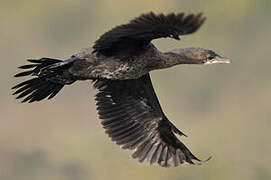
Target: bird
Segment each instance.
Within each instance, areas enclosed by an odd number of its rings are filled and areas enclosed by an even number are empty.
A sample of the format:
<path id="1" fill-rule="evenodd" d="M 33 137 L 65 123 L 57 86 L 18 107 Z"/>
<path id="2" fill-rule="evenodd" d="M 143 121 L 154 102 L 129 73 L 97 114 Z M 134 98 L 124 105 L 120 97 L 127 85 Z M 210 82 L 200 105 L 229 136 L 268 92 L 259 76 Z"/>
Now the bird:
<path id="1" fill-rule="evenodd" d="M 24 99 L 21 101 L 30 103 L 40 101 L 44 99 L 52 99 L 65 85 L 69 85 L 77 81 L 90 80 L 97 92 L 95 98 L 98 116 L 106 133 L 111 139 L 114 142 L 122 148 L 132 150 L 132 157 L 140 162 L 145 162 L 151 164 L 157 164 L 163 167 L 176 167 L 185 163 L 190 164 L 199 164 L 203 161 L 198 158 L 179 140 L 178 136 L 186 136 L 183 132 L 176 127 L 167 117 L 163 111 L 153 87 L 150 75 L 150 71 L 168 68 L 176 65 L 189 64 L 196 64 L 200 65 L 209 64 L 227 64 L 232 61 L 228 58 L 224 57 L 212 50 L 201 48 L 191 47 L 174 49 L 167 52 L 162 52 L 158 50 L 152 42 L 152 40 L 160 38 L 169 38 L 180 40 L 180 36 L 191 34 L 197 31 L 206 20 L 202 13 L 189 14 L 181 13 L 158 14 L 151 12 L 141 15 L 124 24 L 115 27 L 101 35 L 94 43 L 92 47 L 82 49 L 65 60 L 51 58 L 27 59 L 31 63 L 18 67 L 24 71 L 13 76 L 17 77 L 30 76 L 31 78 L 12 87 L 13 91 L 13 95 L 17 95 L 16 99 Z"/>

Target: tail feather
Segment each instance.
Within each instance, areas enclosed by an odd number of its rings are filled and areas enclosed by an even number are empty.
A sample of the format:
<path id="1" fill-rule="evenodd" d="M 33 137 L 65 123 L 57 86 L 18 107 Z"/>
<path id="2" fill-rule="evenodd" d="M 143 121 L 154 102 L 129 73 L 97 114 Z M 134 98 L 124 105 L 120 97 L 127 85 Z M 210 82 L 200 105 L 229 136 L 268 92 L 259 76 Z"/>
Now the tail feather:
<path id="1" fill-rule="evenodd" d="M 66 79 L 63 77 L 63 73 L 66 69 L 62 64 L 58 66 L 57 62 L 58 63 L 64 62 L 61 60 L 47 58 L 43 58 L 38 60 L 34 59 L 29 59 L 27 60 L 33 64 L 24 65 L 19 67 L 21 69 L 26 70 L 15 75 L 15 77 L 32 76 L 37 76 L 29 80 L 24 81 L 11 88 L 17 90 L 12 95 L 18 95 L 15 99 L 19 99 L 23 98 L 22 103 L 27 102 L 31 103 L 36 101 L 40 101 L 46 98 L 51 99 L 63 88 L 65 84 L 70 84 L 74 82 L 74 79 Z M 55 69 L 51 67 L 58 67 Z M 66 62 L 65 66 L 68 64 Z"/>

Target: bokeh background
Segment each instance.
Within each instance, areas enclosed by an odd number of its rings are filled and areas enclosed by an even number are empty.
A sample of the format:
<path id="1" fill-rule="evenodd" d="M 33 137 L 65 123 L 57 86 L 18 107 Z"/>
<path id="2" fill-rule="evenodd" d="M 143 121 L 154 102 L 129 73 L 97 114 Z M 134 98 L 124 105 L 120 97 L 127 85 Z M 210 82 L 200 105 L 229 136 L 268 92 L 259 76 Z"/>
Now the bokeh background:
<path id="1" fill-rule="evenodd" d="M 82 180 L 91 179 L 98 180 L 109 179 L 113 180 L 128 179 L 148 179 L 225 180 L 229 179 L 264 180 L 271 179 L 270 155 L 271 151 L 270 131 L 271 127 L 271 110 L 270 106 L 271 96 L 271 61 L 270 57 L 271 27 L 271 0 L 229 0 L 225 1 L 209 0 L 200 1 L 190 0 L 139 0 L 135 1 L 119 0 L 1 0 L 0 17 L 1 86 L 0 91 L 0 180 Z M 200 66 L 196 65 L 185 65 L 150 73 L 162 106 L 172 122 L 189 136 L 180 138 L 200 159 L 213 155 L 212 159 L 200 166 L 183 165 L 182 167 L 167 169 L 155 165 L 141 164 L 131 158 L 131 152 L 122 150 L 107 137 L 96 115 L 94 98 L 95 92 L 88 81 L 75 83 L 69 87 L 65 87 L 53 100 L 30 104 L 22 104 L 15 100 L 10 87 L 23 80 L 13 78 L 18 66 L 25 64 L 27 58 L 51 57 L 56 58 L 66 58 L 82 48 L 92 46 L 97 37 L 114 26 L 128 21 L 138 15 L 150 11 L 167 13 L 174 12 L 203 12 L 207 19 L 203 27 L 195 34 L 183 37 L 181 41 L 169 39 L 154 40 L 155 45 L 161 50 L 165 51 L 175 48 L 194 46 L 213 49 L 217 52 L 232 59 L 233 63 L 229 65 Z"/>

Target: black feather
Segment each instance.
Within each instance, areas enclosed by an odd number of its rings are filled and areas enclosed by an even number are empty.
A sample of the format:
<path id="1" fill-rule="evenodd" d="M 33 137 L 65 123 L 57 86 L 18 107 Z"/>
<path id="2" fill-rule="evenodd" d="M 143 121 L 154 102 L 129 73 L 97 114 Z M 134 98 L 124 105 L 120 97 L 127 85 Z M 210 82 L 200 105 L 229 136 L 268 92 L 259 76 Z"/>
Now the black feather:
<path id="1" fill-rule="evenodd" d="M 35 78 L 28 80 L 18 84 L 12 87 L 12 89 L 16 89 L 27 84 L 29 84 L 39 81 L 38 78 Z"/>
<path id="2" fill-rule="evenodd" d="M 28 69 L 38 66 L 35 64 L 27 64 L 29 65 L 24 65 L 17 68 L 24 69 Z"/>
<path id="3" fill-rule="evenodd" d="M 173 134 L 185 135 L 171 123 L 164 114 L 154 91 L 149 75 L 147 74 L 138 79 L 130 80 L 98 80 L 94 81 L 94 85 L 99 91 L 96 96 L 98 114 L 102 120 L 102 123 L 108 136 L 124 149 L 136 150 L 131 157 L 136 158 L 141 162 L 146 161 L 150 163 L 157 163 L 164 167 L 177 166 L 185 162 L 192 164 L 194 164 L 193 160 L 199 161 L 179 139 Z M 146 16 L 143 21 L 149 21 L 149 18 L 153 18 L 153 16 Z M 165 16 L 159 16 L 159 21 L 164 21 Z M 192 18 L 192 17 L 188 17 L 187 23 Z"/>
<path id="4" fill-rule="evenodd" d="M 65 85 L 60 85 L 56 86 L 54 90 L 53 90 L 51 94 L 48 98 L 49 99 L 53 98 L 64 86 Z"/>
<path id="5" fill-rule="evenodd" d="M 16 77 L 20 77 L 29 75 L 33 73 L 33 69 L 32 71 L 26 71 L 19 73 L 13 76 Z"/>
<path id="6" fill-rule="evenodd" d="M 159 14 L 157 15 L 151 12 L 152 13 L 144 14 L 130 21 L 128 24 L 120 25 L 105 33 L 96 41 L 93 47 L 95 52 L 97 52 L 107 56 L 111 56 L 116 54 L 124 49 L 134 51 L 138 50 L 144 47 L 150 43 L 154 39 L 165 37 L 171 37 L 178 40 L 180 39 L 179 36 L 193 33 L 198 30 L 203 23 L 206 17 L 202 17 L 202 12 L 196 15 L 190 14 L 185 17 L 183 13 L 175 14 L 167 14 L 169 15 Z"/>
<path id="7" fill-rule="evenodd" d="M 67 78 L 63 76 L 63 72 L 66 67 L 58 67 L 54 69 L 51 68 L 49 72 L 45 70 L 53 65 L 59 65 L 54 63 L 63 62 L 60 60 L 48 58 L 43 58 L 41 59 L 28 59 L 29 63 L 30 62 L 34 64 L 29 64 L 18 67 L 21 69 L 33 69 L 26 71 L 22 72 L 15 75 L 15 77 L 28 76 L 28 75 L 37 76 L 37 77 L 25 81 L 16 85 L 11 89 L 18 89 L 12 94 L 14 95 L 18 94 L 17 99 L 24 98 L 21 102 L 27 102 L 31 103 L 33 102 L 42 100 L 46 98 L 51 99 L 62 89 L 66 82 L 71 83 L 75 81 L 74 79 L 64 79 Z"/>

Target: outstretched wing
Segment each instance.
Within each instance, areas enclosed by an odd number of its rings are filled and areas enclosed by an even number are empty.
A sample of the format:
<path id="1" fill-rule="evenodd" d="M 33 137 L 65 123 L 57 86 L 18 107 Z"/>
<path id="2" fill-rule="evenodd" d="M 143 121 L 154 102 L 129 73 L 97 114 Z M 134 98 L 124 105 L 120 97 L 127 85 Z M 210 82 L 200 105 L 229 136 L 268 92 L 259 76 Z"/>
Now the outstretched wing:
<path id="1" fill-rule="evenodd" d="M 195 157 L 183 143 L 179 141 L 175 134 L 184 135 L 181 131 L 176 128 L 167 118 L 163 113 L 153 88 L 149 74 L 147 74 L 138 79 L 121 81 L 119 80 L 97 80 L 94 85 L 99 91 L 96 96 L 98 114 L 100 119 L 102 120 L 102 124 L 110 138 L 124 149 L 134 150 L 132 157 L 137 159 L 141 162 L 146 161 L 150 163 L 157 163 L 164 167 L 177 166 L 185 162 L 192 164 L 194 164 L 193 160 L 201 161 Z"/>
<path id="2" fill-rule="evenodd" d="M 104 55 L 111 55 L 120 51 L 124 48 L 133 48 L 137 49 L 145 46 L 149 44 L 151 40 L 164 37 L 170 37 L 179 40 L 179 35 L 184 35 L 189 34 L 195 32 L 203 23 L 206 17 L 202 17 L 202 14 L 200 13 L 196 15 L 192 14 L 185 16 L 184 13 L 174 14 L 170 14 L 166 15 L 162 14 L 157 15 L 151 12 L 150 13 L 142 15 L 130 21 L 128 24 L 120 25 L 105 33 L 96 41 L 93 47 L 94 48 L 94 52 L 98 52 Z"/>

